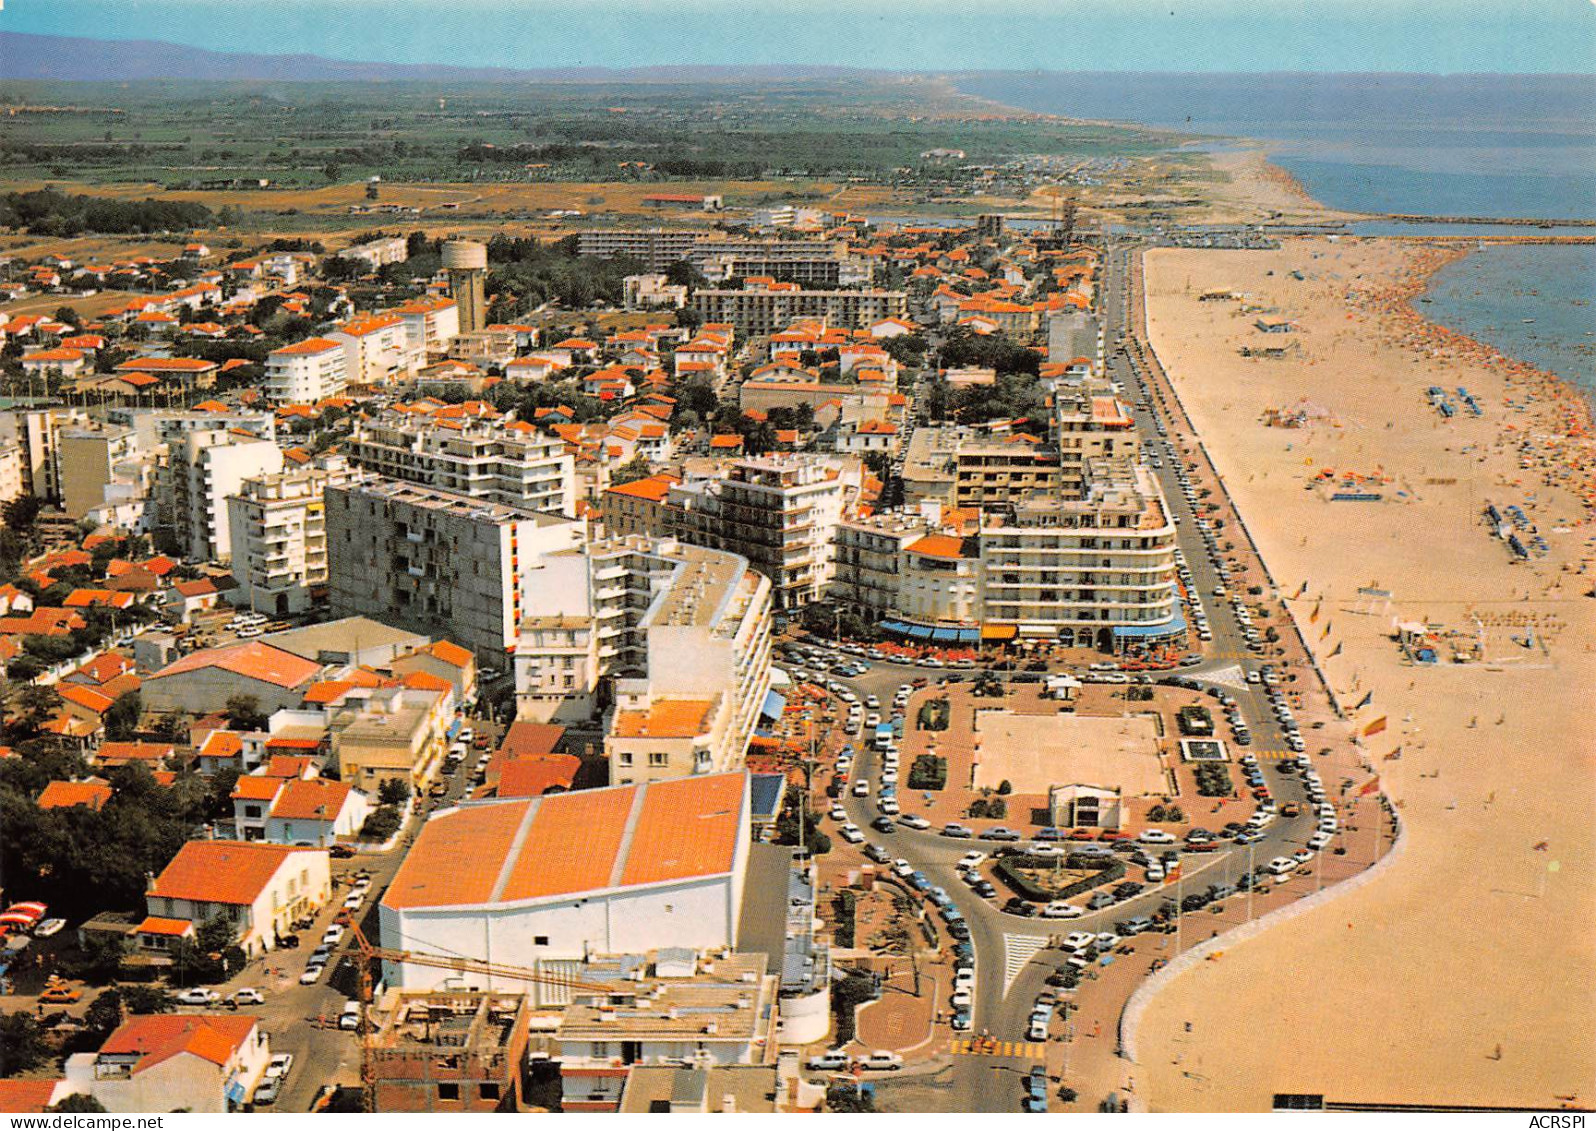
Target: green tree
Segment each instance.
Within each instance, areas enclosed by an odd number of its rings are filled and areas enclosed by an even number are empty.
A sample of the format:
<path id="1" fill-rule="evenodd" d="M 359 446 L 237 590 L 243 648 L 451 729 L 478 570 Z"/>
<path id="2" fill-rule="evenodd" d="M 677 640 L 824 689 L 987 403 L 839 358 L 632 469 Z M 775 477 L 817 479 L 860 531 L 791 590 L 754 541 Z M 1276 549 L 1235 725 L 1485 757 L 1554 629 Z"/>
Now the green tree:
<path id="1" fill-rule="evenodd" d="M 13 1077 L 34 1069 L 45 1060 L 48 1050 L 40 1025 L 31 1014 L 20 1011 L 0 1016 L 0 1077 Z"/>
<path id="2" fill-rule="evenodd" d="M 150 984 L 131 984 L 122 988 L 122 1003 L 129 1014 L 138 1015 L 171 1013 L 174 1009 L 175 1004 L 170 993 L 162 986 Z"/>
<path id="3" fill-rule="evenodd" d="M 82 1113 L 87 1114 L 104 1113 L 108 1110 L 95 1098 L 91 1095 L 86 1093 L 72 1093 L 65 1097 L 58 1103 L 46 1110 L 53 1113 Z"/>
<path id="4" fill-rule="evenodd" d="M 230 729 L 245 731 L 256 731 L 264 729 L 267 723 L 267 717 L 261 709 L 258 698 L 252 695 L 243 694 L 230 697 L 224 705 Z"/>
<path id="5" fill-rule="evenodd" d="M 61 708 L 62 702 L 60 695 L 53 686 L 33 684 L 22 688 L 17 697 L 17 704 L 22 721 L 34 733 Z"/>
<path id="6" fill-rule="evenodd" d="M 98 994 L 85 1012 L 84 1019 L 90 1030 L 99 1037 L 100 1042 L 123 1023 L 124 1017 L 121 992 L 114 988 L 110 988 Z"/>
<path id="7" fill-rule="evenodd" d="M 411 788 L 408 782 L 400 778 L 387 778 L 380 783 L 378 791 L 378 800 L 381 805 L 390 806 L 399 806 L 408 801 L 411 795 Z"/>
<path id="8" fill-rule="evenodd" d="M 7 527 L 17 532 L 26 534 L 31 531 L 44 506 L 43 500 L 33 495 L 22 495 L 5 503 L 0 513 Z"/>
<path id="9" fill-rule="evenodd" d="M 996 792 L 1000 795 L 1007 795 L 1011 793 L 1013 787 L 1009 779 L 1003 779 L 998 786 Z"/>
<path id="10" fill-rule="evenodd" d="M 323 167 L 322 172 L 328 182 L 334 182 L 338 181 L 341 175 L 341 167 L 336 163 L 330 162 Z"/>
<path id="11" fill-rule="evenodd" d="M 637 455 L 614 471 L 611 476 L 611 486 L 620 486 L 646 478 L 652 474 L 650 462 L 643 455 Z"/>
<path id="12" fill-rule="evenodd" d="M 103 718 L 107 738 L 114 741 L 130 740 L 135 736 L 142 710 L 140 693 L 135 690 L 126 693 L 119 697 L 106 712 Z"/>

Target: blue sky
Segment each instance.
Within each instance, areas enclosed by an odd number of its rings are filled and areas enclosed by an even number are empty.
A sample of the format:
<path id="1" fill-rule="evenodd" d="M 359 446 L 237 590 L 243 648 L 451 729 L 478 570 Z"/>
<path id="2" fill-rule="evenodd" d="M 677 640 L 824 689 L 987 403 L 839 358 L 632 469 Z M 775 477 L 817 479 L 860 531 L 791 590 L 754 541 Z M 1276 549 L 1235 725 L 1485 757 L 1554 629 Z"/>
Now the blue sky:
<path id="1" fill-rule="evenodd" d="M 4 0 L 0 29 L 112 39 L 158 39 L 223 51 L 314 54 L 356 60 L 537 67 L 612 65 L 807 63 L 903 70 L 1006 69 L 1211 71 L 1363 71 L 1535 73 L 1596 71 L 1596 3 L 1586 0 L 1037 0 L 542 0 Z"/>

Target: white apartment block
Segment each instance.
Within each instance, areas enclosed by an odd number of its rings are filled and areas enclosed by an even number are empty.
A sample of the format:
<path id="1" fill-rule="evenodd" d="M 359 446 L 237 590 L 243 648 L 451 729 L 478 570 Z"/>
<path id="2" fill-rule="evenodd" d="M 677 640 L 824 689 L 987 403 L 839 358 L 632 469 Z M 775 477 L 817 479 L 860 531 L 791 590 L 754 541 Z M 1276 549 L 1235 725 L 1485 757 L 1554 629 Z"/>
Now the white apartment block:
<path id="1" fill-rule="evenodd" d="M 1015 505 L 1012 516 L 986 521 L 980 536 L 983 620 L 1016 626 L 1021 636 L 1040 636 L 1083 647 L 1113 648 L 1128 639 L 1171 633 L 1181 627 L 1175 583 L 1176 532 L 1151 473 L 1128 461 L 1100 459 L 1088 462 L 1084 497 L 1074 499 L 1040 496 Z"/>
<path id="2" fill-rule="evenodd" d="M 347 364 L 347 379 L 350 384 L 379 385 L 408 378 L 424 362 L 424 352 L 412 346 L 403 317 L 392 312 L 355 318 L 341 325 L 326 337 L 344 346 Z"/>
<path id="3" fill-rule="evenodd" d="M 395 236 L 373 239 L 349 246 L 338 253 L 339 258 L 355 259 L 364 262 L 368 268 L 374 271 L 385 265 L 405 262 L 408 257 L 408 242 L 405 236 Z"/>
<path id="4" fill-rule="evenodd" d="M 737 555 L 645 536 L 631 536 L 544 558 L 516 648 L 515 670 L 519 718 L 570 723 L 592 715 L 601 679 L 614 676 L 617 707 L 609 723 L 606 745 L 614 783 L 707 772 L 740 764 L 770 688 L 771 585 Z"/>
<path id="5" fill-rule="evenodd" d="M 514 645 L 542 557 L 582 543 L 586 529 L 581 521 L 519 507 L 514 507 L 405 482 L 374 480 L 325 489 L 331 615 L 335 617 L 359 615 L 453 640 L 476 653 L 484 667 L 497 666 Z"/>
<path id="6" fill-rule="evenodd" d="M 752 566 L 772 582 L 775 603 L 784 610 L 799 607 L 817 600 L 832 578 L 836 528 L 857 493 L 860 481 L 856 463 L 851 470 L 840 461 L 804 456 L 747 459 L 733 464 L 723 478 L 671 486 L 664 514 L 666 532 L 696 545 L 728 550 L 746 557 Z"/>
<path id="7" fill-rule="evenodd" d="M 341 393 L 348 384 L 349 366 L 344 342 L 315 336 L 271 352 L 267 357 L 264 390 L 268 398 L 277 403 L 314 403 L 324 398 Z"/>
<path id="8" fill-rule="evenodd" d="M 381 475 L 485 501 L 561 515 L 574 515 L 576 494 L 574 463 L 563 441 L 515 423 L 498 420 L 453 420 L 446 424 L 391 414 L 360 424 L 346 446 L 351 463 Z"/>
<path id="9" fill-rule="evenodd" d="M 779 283 L 735 290 L 701 288 L 692 295 L 690 305 L 706 322 L 731 323 L 742 338 L 770 335 L 801 319 L 822 319 L 829 325 L 847 328 L 861 328 L 888 318 L 901 318 L 907 316 L 907 296 L 905 292 L 876 289 L 856 290 L 809 290 L 793 285 Z"/>
<path id="10" fill-rule="evenodd" d="M 311 606 L 316 590 L 325 587 L 329 575 L 324 493 L 327 485 L 341 486 L 354 477 L 341 457 L 330 457 L 320 466 L 302 468 L 244 480 L 239 493 L 228 499 L 233 575 L 238 584 L 239 603 L 257 611 L 278 615 L 302 612 Z"/>
<path id="11" fill-rule="evenodd" d="M 934 627 L 1006 626 L 1011 635 L 1109 651 L 1139 640 L 1162 639 L 1183 630 L 1174 583 L 1176 536 L 1156 483 L 1146 470 L 1126 460 L 1094 459 L 1087 464 L 1085 484 L 1079 498 L 1043 493 L 1015 500 L 1010 508 L 983 514 L 980 528 L 967 536 L 941 527 L 934 507 L 888 512 L 846 523 L 839 529 L 836 580 L 829 592 L 836 599 L 871 617 Z"/>
<path id="12" fill-rule="evenodd" d="M 460 331 L 459 310 L 454 299 L 441 297 L 431 297 L 408 301 L 385 312 L 397 316 L 402 319 L 407 349 L 421 360 L 446 353 L 450 342 Z"/>
<path id="13" fill-rule="evenodd" d="M 180 431 L 170 442 L 166 464 L 158 478 L 160 519 L 175 536 L 182 554 L 196 560 L 228 561 L 232 551 L 229 497 L 238 494 L 245 480 L 282 471 L 284 455 L 275 443 L 235 432 L 224 427 Z"/>
<path id="14" fill-rule="evenodd" d="M 718 772 L 741 767 L 770 690 L 771 612 L 769 583 L 735 555 L 684 547 L 667 586 L 656 595 L 639 628 L 645 637 L 646 675 L 616 680 L 616 705 L 606 729 L 605 748 L 612 782 L 648 781 Z"/>
<path id="15" fill-rule="evenodd" d="M 57 456 L 58 438 L 63 429 L 86 425 L 90 420 L 82 409 L 62 407 L 12 411 L 0 414 L 0 442 L 18 447 L 20 454 L 19 472 L 23 493 L 47 499 L 60 499 L 62 494 L 60 461 Z"/>

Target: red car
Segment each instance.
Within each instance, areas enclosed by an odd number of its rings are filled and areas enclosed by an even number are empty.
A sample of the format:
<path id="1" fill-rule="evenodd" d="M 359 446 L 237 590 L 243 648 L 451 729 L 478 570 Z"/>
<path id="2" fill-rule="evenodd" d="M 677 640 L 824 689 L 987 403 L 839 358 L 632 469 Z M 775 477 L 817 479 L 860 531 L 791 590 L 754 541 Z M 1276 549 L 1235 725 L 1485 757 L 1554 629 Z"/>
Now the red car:
<path id="1" fill-rule="evenodd" d="M 1069 835 L 1071 840 L 1096 840 L 1098 835 L 1090 829 L 1077 829 Z"/>

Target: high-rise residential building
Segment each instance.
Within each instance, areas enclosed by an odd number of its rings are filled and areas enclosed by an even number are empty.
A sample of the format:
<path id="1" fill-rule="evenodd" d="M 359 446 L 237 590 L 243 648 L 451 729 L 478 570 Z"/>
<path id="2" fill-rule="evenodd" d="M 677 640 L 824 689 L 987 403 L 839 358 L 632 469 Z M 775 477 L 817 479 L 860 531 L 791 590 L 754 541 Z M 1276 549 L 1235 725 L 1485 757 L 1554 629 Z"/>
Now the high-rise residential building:
<path id="1" fill-rule="evenodd" d="M 12 440 L 0 439 L 0 503 L 8 502 L 21 496 L 26 493 L 23 476 L 24 460 L 24 451 L 21 445 Z"/>
<path id="2" fill-rule="evenodd" d="M 57 452 L 58 436 L 63 429 L 88 423 L 89 418 L 83 410 L 61 406 L 0 412 L 0 439 L 20 448 L 20 476 L 24 493 L 46 499 L 60 500 L 62 492 L 60 478 L 61 470 Z"/>
<path id="3" fill-rule="evenodd" d="M 147 467 L 139 460 L 140 452 L 136 433 L 131 427 L 111 426 L 77 426 L 61 429 L 57 437 L 61 505 L 68 517 L 81 518 L 107 502 L 108 498 L 127 497 L 136 492 L 142 493 L 148 485 Z"/>
<path id="4" fill-rule="evenodd" d="M 389 478 L 403 480 L 485 501 L 557 514 L 574 515 L 576 493 L 574 463 L 563 441 L 537 431 L 530 426 L 498 417 L 449 419 L 446 423 L 400 413 L 388 413 L 359 424 L 346 446 L 351 463 Z"/>
<path id="5" fill-rule="evenodd" d="M 1115 649 L 1127 643 L 1168 638 L 1184 630 L 1174 583 L 1176 535 L 1155 479 L 1128 459 L 1097 458 L 1088 461 L 1078 495 L 1040 492 L 1013 499 L 1009 506 L 957 517 L 928 505 L 851 520 L 839 527 L 835 583 L 829 589 L 831 597 L 874 619 L 907 622 L 917 635 L 932 639 L 973 640 L 984 629 L 1082 647 Z"/>
<path id="6" fill-rule="evenodd" d="M 854 290 L 811 290 L 787 283 L 770 283 L 736 290 L 701 288 L 691 295 L 690 305 L 706 322 L 731 323 L 741 337 L 764 336 L 777 332 L 799 319 L 823 319 L 829 324 L 846 328 L 861 328 L 887 318 L 904 317 L 907 313 L 907 297 L 904 291 L 874 289 Z"/>
<path id="7" fill-rule="evenodd" d="M 606 728 L 605 747 L 612 782 L 621 784 L 719 772 L 741 766 L 770 689 L 771 584 L 737 555 L 665 543 L 654 548 L 659 563 L 670 564 L 637 627 L 644 646 L 643 674 L 615 680 L 615 706 Z"/>
<path id="8" fill-rule="evenodd" d="M 578 232 L 578 254 L 584 257 L 637 259 L 650 271 L 662 270 L 679 261 L 686 259 L 700 239 L 700 233 L 688 230 L 649 229 L 597 229 Z"/>
<path id="9" fill-rule="evenodd" d="M 455 300 L 447 297 L 429 297 L 411 300 L 389 309 L 386 313 L 397 315 L 403 322 L 407 350 L 419 359 L 429 359 L 434 355 L 441 357 L 446 353 L 450 342 L 462 329 L 460 310 Z"/>
<path id="10" fill-rule="evenodd" d="M 342 392 L 348 384 L 349 367 L 345 344 L 332 338 L 314 337 L 271 351 L 266 360 L 264 391 L 269 399 L 277 403 L 312 403 Z"/>
<path id="11" fill-rule="evenodd" d="M 1059 488 L 1067 495 L 1078 495 L 1084 488 L 1086 463 L 1091 460 L 1102 458 L 1134 459 L 1140 451 L 1140 438 L 1130 408 L 1115 396 L 1076 394 L 1062 387 L 1055 390 L 1052 436 L 1059 460 Z"/>
<path id="12" fill-rule="evenodd" d="M 666 533 L 696 545 L 722 549 L 741 554 L 772 583 L 777 608 L 794 609 L 818 599 L 831 577 L 836 528 L 860 486 L 857 468 L 849 474 L 842 462 L 803 455 L 743 460 L 733 464 L 722 478 L 693 481 L 671 487 L 663 513 Z"/>
<path id="13" fill-rule="evenodd" d="M 1036 491 L 1056 491 L 1059 485 L 1058 452 L 1032 437 L 1019 435 L 1000 437 L 970 427 L 940 426 L 916 429 L 911 436 L 901 473 L 905 502 L 913 506 L 925 501 L 956 507 L 989 507 L 1006 505 L 1017 498 Z"/>
<path id="14" fill-rule="evenodd" d="M 337 253 L 338 257 L 363 261 L 372 271 L 389 264 L 406 262 L 408 255 L 408 239 L 402 236 L 376 238 L 352 245 Z"/>
<path id="15" fill-rule="evenodd" d="M 238 584 L 238 602 L 260 612 L 280 615 L 309 609 L 318 591 L 325 591 L 328 575 L 328 554 L 324 499 L 325 487 L 347 484 L 355 476 L 341 456 L 324 457 L 318 464 L 244 480 L 238 494 L 228 499 L 232 552 L 232 572 Z"/>
<path id="16" fill-rule="evenodd" d="M 326 336 L 344 346 L 347 368 L 347 380 L 350 384 L 367 385 L 381 385 L 408 378 L 422 363 L 422 352 L 413 348 L 406 333 L 404 319 L 396 313 L 384 312 L 350 319 Z"/>
<path id="17" fill-rule="evenodd" d="M 986 517 L 979 535 L 982 619 L 986 622 L 1015 625 L 1020 635 L 1041 636 L 1075 646 L 1112 648 L 1126 640 L 1172 634 L 1183 629 L 1174 582 L 1176 535 L 1158 487 L 1147 470 L 1126 460 L 1090 460 L 1081 498 L 1038 496 L 1016 503 L 1009 515 Z"/>
<path id="18" fill-rule="evenodd" d="M 703 734 L 678 735 L 674 745 L 642 753 L 667 756 L 666 767 L 694 766 L 693 739 L 700 739 L 711 764 L 741 758 L 769 688 L 769 583 L 739 555 L 684 545 L 674 539 L 630 535 L 543 557 L 516 645 L 516 700 L 520 718 L 571 723 L 593 716 L 602 699 L 622 699 L 635 711 L 667 713 L 688 729 L 705 725 Z M 650 773 L 650 758 L 636 758 L 622 766 L 617 755 L 610 763 L 622 779 Z M 605 676 L 615 679 L 613 697 L 599 694 Z M 634 712 L 621 728 L 644 729 Z M 693 703 L 695 708 L 657 707 L 680 700 Z M 665 737 L 656 725 L 652 737 Z"/>
<path id="19" fill-rule="evenodd" d="M 585 525 L 578 520 L 403 482 L 370 480 L 325 489 L 329 571 L 329 600 L 333 616 L 360 615 L 454 640 L 476 653 L 484 667 L 502 663 L 514 642 L 542 556 L 581 543 Z"/>
<path id="20" fill-rule="evenodd" d="M 275 443 L 224 427 L 182 429 L 172 434 L 165 466 L 159 470 L 158 485 L 160 520 L 185 556 L 200 560 L 227 561 L 231 555 L 230 517 L 227 498 L 238 493 L 244 480 L 282 470 L 284 455 Z"/>
<path id="21" fill-rule="evenodd" d="M 693 774 L 703 759 L 718 767 L 741 759 L 769 690 L 771 586 L 741 556 L 647 536 L 628 536 L 545 556 L 522 623 L 515 659 L 518 715 L 537 721 L 575 722 L 592 716 L 601 698 L 598 685 L 606 676 L 615 678 L 613 698 L 629 711 L 610 745 L 612 782 L 662 776 L 660 769 Z M 672 741 L 640 752 L 633 740 L 668 738 Z"/>

